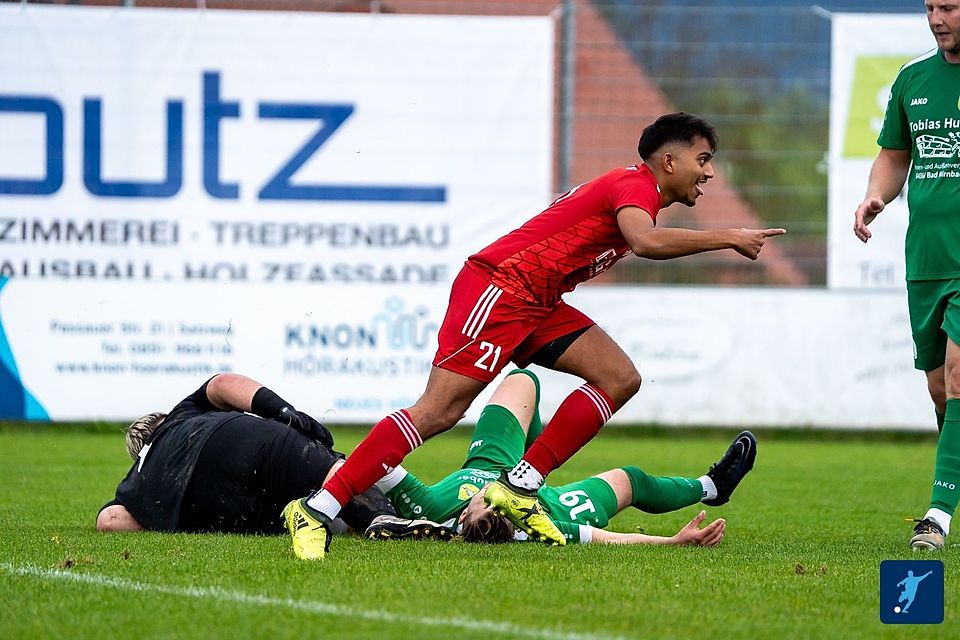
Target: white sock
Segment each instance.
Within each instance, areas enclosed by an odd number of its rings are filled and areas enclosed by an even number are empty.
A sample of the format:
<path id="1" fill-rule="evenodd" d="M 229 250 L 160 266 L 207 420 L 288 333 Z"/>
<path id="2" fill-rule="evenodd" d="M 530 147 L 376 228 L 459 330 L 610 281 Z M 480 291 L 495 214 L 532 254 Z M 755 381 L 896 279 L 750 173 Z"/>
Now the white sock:
<path id="1" fill-rule="evenodd" d="M 400 484 L 406 477 L 408 473 L 402 466 L 398 465 L 379 480 L 377 482 L 375 486 L 384 493 L 386 493 Z"/>
<path id="2" fill-rule="evenodd" d="M 508 474 L 508 481 L 517 487 L 530 490 L 537 490 L 543 485 L 544 477 L 525 460 L 521 460 Z"/>
<path id="3" fill-rule="evenodd" d="M 925 515 L 924 518 L 928 518 L 933 520 L 940 526 L 943 531 L 945 536 L 949 534 L 950 525 L 952 516 L 941 510 L 934 508 L 930 508 Z"/>
<path id="4" fill-rule="evenodd" d="M 703 488 L 701 501 L 715 499 L 718 495 L 716 487 L 712 479 L 709 476 L 705 475 L 698 478 Z"/>
<path id="5" fill-rule="evenodd" d="M 307 499 L 307 505 L 315 510 L 320 512 L 332 520 L 336 518 L 342 508 L 342 506 L 332 495 L 328 490 L 322 490 Z"/>

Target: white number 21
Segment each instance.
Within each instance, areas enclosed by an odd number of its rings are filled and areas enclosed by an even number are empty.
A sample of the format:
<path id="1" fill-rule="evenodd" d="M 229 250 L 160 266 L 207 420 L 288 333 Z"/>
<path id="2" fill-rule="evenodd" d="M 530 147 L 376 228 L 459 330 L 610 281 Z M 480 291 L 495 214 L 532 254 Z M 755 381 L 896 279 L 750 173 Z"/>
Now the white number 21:
<path id="1" fill-rule="evenodd" d="M 485 341 L 480 342 L 480 348 L 483 353 L 479 359 L 475 362 L 475 366 L 481 369 L 489 371 L 495 371 L 501 352 L 501 347 Z M 486 364 L 492 355 L 492 363 Z"/>

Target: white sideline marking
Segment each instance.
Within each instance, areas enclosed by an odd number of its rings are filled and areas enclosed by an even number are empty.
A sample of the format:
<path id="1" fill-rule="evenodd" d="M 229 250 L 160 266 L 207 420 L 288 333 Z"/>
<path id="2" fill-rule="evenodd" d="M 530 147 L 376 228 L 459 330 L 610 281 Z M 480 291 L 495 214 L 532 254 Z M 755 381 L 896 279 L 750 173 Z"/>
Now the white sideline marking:
<path id="1" fill-rule="evenodd" d="M 373 609 L 362 609 L 316 601 L 279 598 L 222 589 L 215 587 L 186 587 L 138 582 L 99 574 L 75 573 L 71 571 L 42 568 L 30 565 L 17 566 L 7 563 L 0 563 L 0 569 L 11 575 L 72 582 L 116 589 L 141 592 L 153 592 L 184 597 L 216 600 L 226 602 L 250 605 L 283 607 L 313 613 L 394 623 L 403 623 L 441 627 L 452 627 L 473 631 L 484 631 L 519 637 L 571 640 L 623 639 L 617 636 L 571 633 L 566 633 L 556 630 L 521 627 L 514 624 L 459 617 L 424 617 Z"/>

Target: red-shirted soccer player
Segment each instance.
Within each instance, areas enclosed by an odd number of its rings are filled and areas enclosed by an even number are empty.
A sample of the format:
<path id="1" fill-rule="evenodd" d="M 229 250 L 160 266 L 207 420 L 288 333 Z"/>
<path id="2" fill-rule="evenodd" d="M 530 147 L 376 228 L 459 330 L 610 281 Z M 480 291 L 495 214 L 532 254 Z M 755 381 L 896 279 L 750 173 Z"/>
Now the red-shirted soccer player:
<path id="1" fill-rule="evenodd" d="M 485 501 L 531 536 L 553 544 L 564 544 L 563 536 L 541 508 L 535 494 L 545 477 L 596 435 L 604 423 L 640 389 L 641 376 L 625 352 L 587 316 L 565 303 L 560 297 L 629 254 L 652 259 L 668 259 L 714 250 L 731 249 L 750 259 L 756 259 L 767 237 L 785 233 L 785 229 L 736 229 L 709 231 L 657 227 L 658 211 L 676 201 L 692 207 L 715 172 L 711 164 L 718 140 L 713 126 L 693 115 L 678 113 L 661 116 L 643 131 L 638 147 L 642 164 L 612 170 L 563 194 L 539 215 L 469 258 L 453 284 L 448 309 L 438 335 L 439 347 L 424 393 L 412 407 L 398 411 L 380 421 L 318 494 L 289 503 L 283 513 L 298 558 L 322 559 L 330 545 L 329 523 L 350 498 L 373 484 L 427 438 L 451 428 L 479 394 L 511 360 L 521 367 L 533 363 L 580 377 L 586 382 L 563 401 L 550 422 L 516 467 L 487 489 Z"/>

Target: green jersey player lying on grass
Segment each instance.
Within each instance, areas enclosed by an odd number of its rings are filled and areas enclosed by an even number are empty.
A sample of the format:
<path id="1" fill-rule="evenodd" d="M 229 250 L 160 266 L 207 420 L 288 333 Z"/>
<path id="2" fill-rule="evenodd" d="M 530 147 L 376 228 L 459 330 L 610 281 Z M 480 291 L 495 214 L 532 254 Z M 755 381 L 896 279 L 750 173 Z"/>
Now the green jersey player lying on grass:
<path id="1" fill-rule="evenodd" d="M 434 485 L 428 486 L 399 466 L 378 482 L 402 517 L 435 521 L 457 529 L 466 541 L 494 543 L 526 539 L 525 534 L 484 504 L 483 496 L 487 485 L 496 480 L 502 470 L 512 468 L 543 428 L 539 416 L 539 381 L 532 372 L 523 369 L 512 371 L 492 395 L 477 424 L 463 467 Z M 725 521 L 719 518 L 700 529 L 706 515 L 703 510 L 676 534 L 669 537 L 605 531 L 610 519 L 629 505 L 648 513 L 666 513 L 701 502 L 711 507 L 724 504 L 745 475 L 752 469 L 756 455 L 756 439 L 748 430 L 738 435 L 723 457 L 701 478 L 654 477 L 633 466 L 610 470 L 592 478 L 557 487 L 544 486 L 539 491 L 540 502 L 569 543 L 662 544 L 716 546 L 724 537 Z M 371 539 L 396 537 L 389 527 L 372 526 L 366 533 Z"/>

